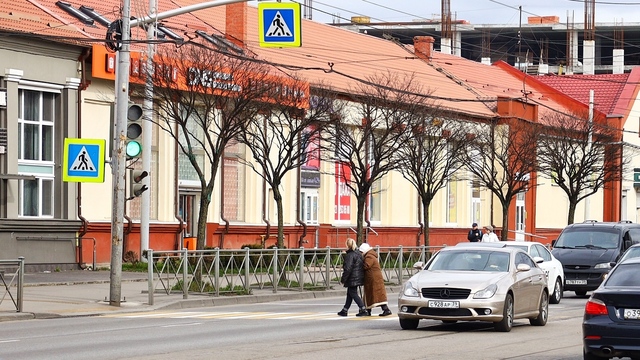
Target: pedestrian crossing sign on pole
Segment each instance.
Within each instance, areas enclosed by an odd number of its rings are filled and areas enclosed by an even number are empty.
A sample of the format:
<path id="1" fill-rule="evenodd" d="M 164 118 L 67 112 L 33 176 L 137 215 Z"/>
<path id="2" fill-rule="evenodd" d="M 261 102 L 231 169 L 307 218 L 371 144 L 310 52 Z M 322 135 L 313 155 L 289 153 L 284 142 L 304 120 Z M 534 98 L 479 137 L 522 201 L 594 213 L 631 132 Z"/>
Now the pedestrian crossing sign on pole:
<path id="1" fill-rule="evenodd" d="M 63 178 L 64 182 L 104 182 L 104 174 L 105 152 L 106 141 L 103 139 L 87 139 L 65 138 L 64 143 Z"/>
<path id="2" fill-rule="evenodd" d="M 274 2 L 258 2 L 259 42 L 261 47 L 301 47 L 301 4 L 293 2 L 288 3 Z"/>

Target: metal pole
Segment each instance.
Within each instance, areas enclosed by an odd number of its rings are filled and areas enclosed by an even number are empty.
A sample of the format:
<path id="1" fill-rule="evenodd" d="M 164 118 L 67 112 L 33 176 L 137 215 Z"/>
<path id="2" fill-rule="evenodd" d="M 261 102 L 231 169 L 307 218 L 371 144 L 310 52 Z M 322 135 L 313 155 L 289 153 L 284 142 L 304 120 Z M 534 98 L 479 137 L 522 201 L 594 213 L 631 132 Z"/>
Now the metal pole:
<path id="1" fill-rule="evenodd" d="M 188 297 L 188 283 L 187 285 L 188 263 L 189 259 L 188 258 L 188 250 L 187 248 L 183 248 L 183 299 L 187 299 Z"/>
<path id="2" fill-rule="evenodd" d="M 147 250 L 148 270 L 148 299 L 149 305 L 154 305 L 154 296 L 153 275 L 153 252 L 152 248 Z"/>
<path id="3" fill-rule="evenodd" d="M 591 153 L 593 130 L 593 120 L 594 98 L 594 90 L 590 90 L 589 95 L 589 102 L 588 125 L 588 140 L 586 152 L 585 156 L 591 156 L 590 151 Z M 590 198 L 588 195 L 585 199 L 584 220 L 589 220 L 590 212 L 589 213 L 590 207 Z M 587 187 L 584 191 L 588 191 Z M 590 180 L 588 180 L 588 181 L 590 185 Z"/>
<path id="4" fill-rule="evenodd" d="M 152 41 L 155 35 L 155 26 L 148 26 L 147 33 L 147 39 L 149 42 L 147 46 L 147 55 L 146 66 L 147 72 L 145 80 L 145 94 L 143 106 L 143 116 L 142 127 L 143 131 L 142 140 L 143 145 L 142 152 L 142 168 L 150 174 L 142 180 L 142 184 L 146 185 L 148 190 L 142 193 L 141 198 L 140 240 L 140 254 L 143 254 L 149 247 L 150 214 L 151 202 L 151 194 L 153 190 L 151 184 L 151 178 L 157 175 L 151 170 L 152 144 L 153 97 L 153 80 L 151 76 L 151 72 L 153 68 L 153 60 L 155 53 L 155 46 Z M 149 0 L 149 16 L 153 18 L 157 12 L 157 7 L 156 0 Z M 145 261 L 142 255 L 140 260 Z"/>
<path id="5" fill-rule="evenodd" d="M 21 257 L 17 258 L 19 259 L 19 267 L 18 272 L 19 270 L 17 289 L 17 312 L 22 312 L 23 310 L 23 297 L 24 275 L 24 260 L 25 258 L 21 256 Z"/>
<path id="6" fill-rule="evenodd" d="M 116 107 L 115 120 L 114 152 L 111 159 L 113 176 L 113 192 L 111 240 L 110 287 L 110 297 L 109 304 L 113 306 L 121 306 L 121 283 L 123 240 L 123 226 L 125 199 L 125 147 L 128 103 L 129 99 L 129 82 L 130 60 L 129 44 L 130 38 L 130 0 L 123 0 L 121 48 L 117 55 L 115 98 Z"/>

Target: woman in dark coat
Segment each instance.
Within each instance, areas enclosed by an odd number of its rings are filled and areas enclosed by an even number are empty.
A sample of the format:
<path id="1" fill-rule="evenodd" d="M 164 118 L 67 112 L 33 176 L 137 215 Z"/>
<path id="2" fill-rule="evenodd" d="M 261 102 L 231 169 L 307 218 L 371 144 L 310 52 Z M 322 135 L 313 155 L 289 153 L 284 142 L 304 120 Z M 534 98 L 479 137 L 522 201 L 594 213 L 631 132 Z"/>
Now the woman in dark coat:
<path id="1" fill-rule="evenodd" d="M 381 269 L 376 251 L 372 251 L 371 246 L 366 243 L 362 243 L 359 250 L 363 253 L 364 259 L 364 300 L 369 314 L 371 314 L 371 309 L 380 306 L 383 311 L 379 316 L 387 316 L 392 314 L 388 306 L 386 291 Z"/>
<path id="2" fill-rule="evenodd" d="M 368 314 L 363 301 L 358 294 L 358 286 L 362 286 L 364 283 L 364 274 L 362 254 L 358 250 L 357 244 L 355 240 L 349 237 L 346 242 L 347 251 L 344 257 L 343 272 L 340 282 L 347 288 L 346 302 L 342 310 L 337 314 L 340 316 L 348 316 L 348 311 L 353 301 L 355 301 L 359 308 L 359 312 L 355 316 L 366 316 Z"/>

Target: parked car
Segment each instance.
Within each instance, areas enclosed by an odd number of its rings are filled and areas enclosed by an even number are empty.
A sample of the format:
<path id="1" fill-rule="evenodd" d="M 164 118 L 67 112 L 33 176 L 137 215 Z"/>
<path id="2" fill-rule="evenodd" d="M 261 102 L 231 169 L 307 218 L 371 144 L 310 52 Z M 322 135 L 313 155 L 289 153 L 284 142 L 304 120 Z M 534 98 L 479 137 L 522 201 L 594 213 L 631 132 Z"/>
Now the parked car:
<path id="1" fill-rule="evenodd" d="M 640 244 L 635 244 L 626 250 L 622 256 L 619 261 L 621 262 L 624 260 L 629 258 L 640 257 Z"/>
<path id="2" fill-rule="evenodd" d="M 589 291 L 595 290 L 602 282 L 610 270 L 620 258 L 624 251 L 636 243 L 640 243 L 640 225 L 628 221 L 614 222 L 604 222 L 589 221 L 570 225 L 564 228 L 557 240 L 552 241 L 552 253 L 563 265 L 565 277 L 565 283 L 564 290 L 573 291 L 579 296 L 584 296 Z"/>
<path id="3" fill-rule="evenodd" d="M 629 258 L 619 263 L 611 270 L 606 279 L 598 289 L 594 291 L 586 304 L 582 327 L 583 337 L 583 356 L 584 360 L 609 359 L 615 357 L 629 357 L 633 359 L 640 359 L 640 279 L 637 275 L 640 271 L 640 258 Z"/>
<path id="4" fill-rule="evenodd" d="M 550 298 L 549 300 L 551 304 L 559 304 L 563 296 L 564 286 L 564 270 L 561 262 L 555 258 L 549 249 L 539 242 L 519 241 L 505 241 L 504 244 L 522 249 L 530 255 L 538 265 L 538 266 L 544 270 L 547 277 L 547 281 L 549 288 Z M 537 260 L 541 257 L 542 261 Z"/>
<path id="5" fill-rule="evenodd" d="M 402 329 L 417 329 L 420 319 L 431 319 L 451 323 L 459 321 L 483 321 L 492 322 L 496 331 L 510 332 L 515 319 L 528 318 L 531 325 L 542 326 L 547 324 L 549 295 L 545 273 L 525 251 L 514 247 L 508 247 L 503 243 L 461 243 L 455 246 L 443 248 L 434 255 L 425 266 L 420 261 L 414 265 L 420 270 L 405 283 L 398 299 L 398 317 Z"/>

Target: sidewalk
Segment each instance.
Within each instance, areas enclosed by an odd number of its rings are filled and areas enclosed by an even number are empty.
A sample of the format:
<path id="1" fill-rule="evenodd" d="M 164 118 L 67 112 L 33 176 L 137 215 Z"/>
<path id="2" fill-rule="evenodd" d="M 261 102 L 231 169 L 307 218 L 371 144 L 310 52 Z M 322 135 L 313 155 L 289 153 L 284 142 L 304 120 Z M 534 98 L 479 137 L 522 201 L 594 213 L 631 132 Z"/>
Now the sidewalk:
<path id="1" fill-rule="evenodd" d="M 110 291 L 110 271 L 73 271 L 42 273 L 24 273 L 23 302 L 23 312 L 18 313 L 8 294 L 4 295 L 0 308 L 0 322 L 31 319 L 42 319 L 64 317 L 91 316 L 111 313 L 148 311 L 163 309 L 177 309 L 255 303 L 286 300 L 333 297 L 342 297 L 346 294 L 343 288 L 324 291 L 303 291 L 283 289 L 274 294 L 273 289 L 253 290 L 252 295 L 218 296 L 190 294 L 185 300 L 182 294 L 155 293 L 153 305 L 149 305 L 147 273 L 131 272 L 123 272 L 121 278 L 121 307 L 109 305 Z M 14 286 L 11 290 L 14 297 L 16 290 Z M 1 294 L 5 289 L 0 289 Z"/>

